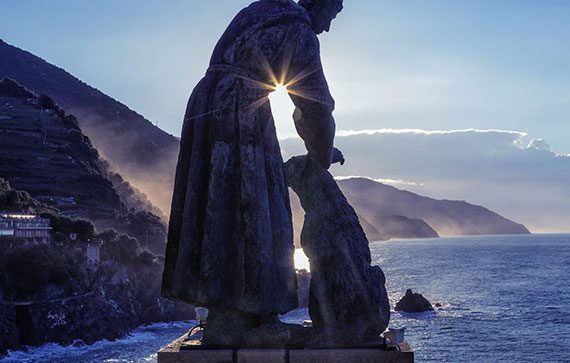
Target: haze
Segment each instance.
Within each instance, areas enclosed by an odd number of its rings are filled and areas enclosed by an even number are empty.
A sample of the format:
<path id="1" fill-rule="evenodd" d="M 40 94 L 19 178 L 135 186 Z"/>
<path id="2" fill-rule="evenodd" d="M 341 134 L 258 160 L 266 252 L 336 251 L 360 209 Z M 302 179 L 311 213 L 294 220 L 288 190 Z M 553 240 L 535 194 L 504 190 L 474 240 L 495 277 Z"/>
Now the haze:
<path id="1" fill-rule="evenodd" d="M 567 45 L 570 32 L 570 2 L 562 0 L 479 1 L 463 2 L 448 0 L 419 1 L 346 0 L 344 10 L 334 22 L 330 33 L 321 36 L 322 58 L 330 87 L 337 104 L 335 115 L 340 137 L 337 143 L 344 148 L 347 166 L 333 169 L 336 176 L 360 175 L 391 181 L 399 187 L 433 197 L 465 200 L 485 206 L 528 226 L 534 232 L 570 231 L 565 221 L 570 220 L 570 140 L 570 49 Z M 31 52 L 62 68 L 141 113 L 167 132 L 178 135 L 188 95 L 203 74 L 216 41 L 235 13 L 250 2 L 241 0 L 140 2 L 103 0 L 95 2 L 64 0 L 3 0 L 0 36 L 9 43 Z M 294 132 L 285 102 L 278 117 L 283 138 Z"/>

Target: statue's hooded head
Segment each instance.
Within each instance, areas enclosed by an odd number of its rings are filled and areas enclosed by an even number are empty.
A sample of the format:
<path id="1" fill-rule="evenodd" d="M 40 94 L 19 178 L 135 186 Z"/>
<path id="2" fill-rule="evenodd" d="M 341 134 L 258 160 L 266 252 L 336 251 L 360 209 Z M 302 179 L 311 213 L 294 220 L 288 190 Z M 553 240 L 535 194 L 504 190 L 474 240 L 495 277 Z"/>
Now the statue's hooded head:
<path id="1" fill-rule="evenodd" d="M 312 28 L 317 35 L 324 31 L 328 32 L 332 21 L 343 8 L 343 0 L 299 0 L 298 4 L 305 8 L 310 14 L 312 22 Z"/>

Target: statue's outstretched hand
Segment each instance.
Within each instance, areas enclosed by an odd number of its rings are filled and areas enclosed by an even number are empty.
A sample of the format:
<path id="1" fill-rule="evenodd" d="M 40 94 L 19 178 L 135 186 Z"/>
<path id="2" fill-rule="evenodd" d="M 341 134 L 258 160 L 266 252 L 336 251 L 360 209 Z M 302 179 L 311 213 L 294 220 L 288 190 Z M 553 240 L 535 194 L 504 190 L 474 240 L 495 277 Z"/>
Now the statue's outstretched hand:
<path id="1" fill-rule="evenodd" d="M 333 147 L 333 157 L 332 164 L 339 162 L 340 162 L 340 165 L 344 165 L 345 161 L 344 157 L 341 151 L 335 147 L 334 149 Z"/>

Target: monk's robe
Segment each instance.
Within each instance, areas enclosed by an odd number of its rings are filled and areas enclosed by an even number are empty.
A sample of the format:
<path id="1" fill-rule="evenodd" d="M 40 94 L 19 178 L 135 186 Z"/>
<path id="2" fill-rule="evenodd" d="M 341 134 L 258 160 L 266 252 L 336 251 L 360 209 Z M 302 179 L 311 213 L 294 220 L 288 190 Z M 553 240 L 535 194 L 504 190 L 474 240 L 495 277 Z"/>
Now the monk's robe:
<path id="1" fill-rule="evenodd" d="M 277 82 L 287 84 L 290 96 L 296 107 L 294 119 L 297 130 L 313 159 L 326 169 L 330 166 L 335 128 L 332 113 L 334 106 L 321 66 L 319 44 L 306 9 L 289 0 L 260 0 L 242 10 L 232 21 L 215 47 L 207 72 L 191 94 L 184 119 L 169 226 L 162 290 L 163 296 L 206 307 L 237 310 L 257 314 L 286 312 L 297 307 L 296 280 L 293 258 L 293 233 L 287 183 L 268 96 Z"/>

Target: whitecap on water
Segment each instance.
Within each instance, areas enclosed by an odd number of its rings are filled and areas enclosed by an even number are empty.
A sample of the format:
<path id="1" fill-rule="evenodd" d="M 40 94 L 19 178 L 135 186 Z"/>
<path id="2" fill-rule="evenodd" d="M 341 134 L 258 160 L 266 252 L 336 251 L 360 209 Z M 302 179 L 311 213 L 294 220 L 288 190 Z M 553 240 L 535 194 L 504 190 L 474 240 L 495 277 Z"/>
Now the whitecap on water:
<path id="1" fill-rule="evenodd" d="M 63 363 L 82 362 L 156 362 L 158 350 L 185 333 L 198 323 L 194 321 L 182 321 L 169 323 L 158 323 L 139 327 L 125 337 L 114 341 L 102 340 L 91 345 L 77 346 L 63 346 L 53 343 L 48 343 L 38 347 L 27 347 L 27 351 L 10 351 L 7 357 L 0 359 L 0 363 L 41 362 L 59 362 Z"/>

